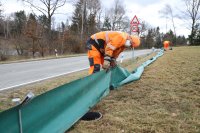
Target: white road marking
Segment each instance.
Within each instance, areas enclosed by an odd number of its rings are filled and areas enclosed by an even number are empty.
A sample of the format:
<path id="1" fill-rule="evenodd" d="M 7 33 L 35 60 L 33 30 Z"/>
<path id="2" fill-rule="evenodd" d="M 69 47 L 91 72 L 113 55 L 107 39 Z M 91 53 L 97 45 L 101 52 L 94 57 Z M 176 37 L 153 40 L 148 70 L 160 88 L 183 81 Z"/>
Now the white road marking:
<path id="1" fill-rule="evenodd" d="M 60 74 L 52 76 L 51 76 L 44 78 L 36 80 L 35 80 L 28 82 L 16 85 L 7 87 L 5 88 L 1 88 L 0 91 L 6 90 L 9 89 L 14 88 L 25 85 L 37 82 L 48 79 L 57 77 L 68 74 L 75 72 L 81 71 L 90 68 L 88 67 L 84 67 L 86 68 L 79 69 L 72 71 Z"/>

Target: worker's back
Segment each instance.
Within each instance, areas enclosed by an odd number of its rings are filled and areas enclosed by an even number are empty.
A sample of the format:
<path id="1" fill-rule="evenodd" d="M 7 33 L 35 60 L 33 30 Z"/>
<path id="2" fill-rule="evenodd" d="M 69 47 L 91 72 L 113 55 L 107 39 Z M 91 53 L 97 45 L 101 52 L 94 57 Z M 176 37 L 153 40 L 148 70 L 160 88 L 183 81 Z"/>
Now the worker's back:
<path id="1" fill-rule="evenodd" d="M 168 49 L 169 45 L 170 45 L 170 41 L 164 41 L 163 44 L 164 45 L 164 49 Z"/>

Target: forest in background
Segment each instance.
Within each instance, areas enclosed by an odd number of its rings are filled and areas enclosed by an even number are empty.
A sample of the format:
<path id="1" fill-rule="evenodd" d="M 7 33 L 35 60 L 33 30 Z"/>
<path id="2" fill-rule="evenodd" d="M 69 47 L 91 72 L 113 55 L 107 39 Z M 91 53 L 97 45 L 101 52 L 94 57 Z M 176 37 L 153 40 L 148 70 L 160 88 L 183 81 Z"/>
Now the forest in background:
<path id="1" fill-rule="evenodd" d="M 39 11 L 42 15 L 38 15 L 33 12 L 31 13 L 27 13 L 23 10 L 20 10 L 11 14 L 8 16 L 3 16 L 3 6 L 0 1 L 0 61 L 7 60 L 11 56 L 21 56 L 29 58 L 36 57 L 42 57 L 54 55 L 56 51 L 59 55 L 63 55 L 75 53 L 82 53 L 86 52 L 85 44 L 89 36 L 97 32 L 110 30 L 117 31 L 122 31 L 130 33 L 130 19 L 126 15 L 126 10 L 122 0 L 115 0 L 112 7 L 109 9 L 105 9 L 102 5 L 100 0 L 79 0 L 75 2 L 71 1 L 61 0 L 38 0 L 41 4 L 38 5 L 33 3 L 33 1 L 29 0 L 20 0 L 27 4 L 31 7 Z M 140 20 L 139 34 L 141 37 L 141 44 L 140 48 L 153 48 L 151 47 L 161 48 L 163 40 L 168 40 L 172 42 L 172 46 L 191 45 L 200 45 L 200 33 L 198 17 L 199 13 L 198 9 L 199 5 L 199 0 L 198 0 L 196 5 L 189 5 L 195 7 L 197 13 L 195 17 L 189 16 L 187 17 L 188 10 L 185 11 L 185 18 L 194 20 L 191 26 L 191 33 L 188 37 L 182 36 L 177 36 L 176 33 L 175 26 L 166 33 L 161 33 L 159 27 L 153 27 L 143 20 Z M 68 2 L 73 3 L 74 9 L 70 22 L 67 17 L 65 22 L 55 23 L 55 13 L 57 9 L 61 7 Z M 166 9 L 162 9 L 161 14 L 165 17 L 169 17 L 174 26 L 174 18 L 173 11 L 169 5 L 166 5 Z M 188 1 L 197 1 L 195 0 L 184 0 L 185 2 Z"/>

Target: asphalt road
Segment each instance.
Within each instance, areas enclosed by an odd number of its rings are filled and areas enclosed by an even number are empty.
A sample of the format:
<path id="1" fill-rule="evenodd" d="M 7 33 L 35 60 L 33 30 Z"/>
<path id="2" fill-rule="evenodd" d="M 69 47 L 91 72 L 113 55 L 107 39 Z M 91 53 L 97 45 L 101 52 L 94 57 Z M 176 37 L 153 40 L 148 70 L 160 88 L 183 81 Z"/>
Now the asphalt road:
<path id="1" fill-rule="evenodd" d="M 87 69 L 89 68 L 89 64 L 88 61 L 87 56 L 78 56 L 80 57 L 63 58 L 47 60 L 36 61 L 26 62 L 17 63 L 5 64 L 1 64 L 0 67 L 0 91 L 4 90 L 18 87 L 24 85 L 51 78 L 63 75 L 82 70 Z M 150 50 L 135 50 L 134 53 L 134 57 L 135 57 L 147 54 L 153 51 L 149 49 Z M 132 58 L 132 52 L 122 52 L 124 59 Z M 120 55 L 118 59 L 119 61 L 122 56 Z"/>

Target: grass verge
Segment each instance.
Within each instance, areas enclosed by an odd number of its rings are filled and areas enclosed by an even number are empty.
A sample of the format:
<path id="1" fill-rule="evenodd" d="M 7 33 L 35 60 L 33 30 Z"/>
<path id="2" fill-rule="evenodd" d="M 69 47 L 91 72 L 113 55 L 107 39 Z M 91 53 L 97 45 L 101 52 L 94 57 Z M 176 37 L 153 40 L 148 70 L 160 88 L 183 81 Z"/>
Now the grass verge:
<path id="1" fill-rule="evenodd" d="M 155 62 L 146 68 L 140 80 L 123 86 L 118 90 L 110 91 L 112 92 L 92 109 L 95 111 L 99 111 L 103 114 L 103 118 L 97 121 L 80 121 L 72 127 L 69 133 L 124 133 L 164 133 L 200 133 L 200 47 L 178 47 L 171 51 L 166 51 L 164 55 Z"/>
<path id="2" fill-rule="evenodd" d="M 44 60 L 57 59 L 64 58 L 75 57 L 80 56 L 84 56 L 87 54 L 69 54 L 65 55 L 60 55 L 56 57 L 55 55 L 53 56 L 39 57 L 34 57 L 36 58 L 31 57 L 27 58 L 29 57 L 21 56 L 9 56 L 7 60 L 3 61 L 0 61 L 0 64 L 6 64 L 13 63 L 24 62 L 35 61 Z"/>
<path id="3" fill-rule="evenodd" d="M 88 122 L 84 121 L 79 121 L 70 129 L 69 133 L 116 133 L 120 132 L 129 133 L 135 132 L 146 133 L 174 133 L 180 132 L 186 133 L 191 132 L 193 133 L 200 132 L 200 62 L 200 47 L 178 47 L 171 51 L 166 51 L 164 55 L 155 62 L 146 68 L 140 80 L 123 86 L 118 90 L 111 91 L 111 93 L 93 108 L 94 111 L 99 111 L 103 114 L 103 118 L 98 121 L 92 121 Z M 15 97 L 23 97 L 28 91 L 32 91 L 37 95 L 45 92 L 63 84 L 87 75 L 87 71 L 83 71 L 71 74 L 48 80 L 30 85 L 0 93 L 0 110 L 4 110 L 13 106 L 11 99 Z M 130 61 L 126 61 L 121 65 L 132 71 L 143 62 L 154 55 L 150 55 L 144 58 L 138 58 L 130 66 Z"/>

